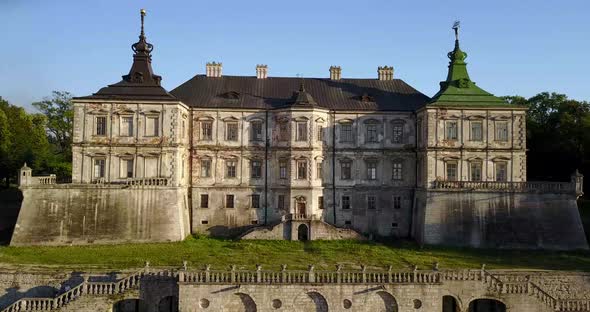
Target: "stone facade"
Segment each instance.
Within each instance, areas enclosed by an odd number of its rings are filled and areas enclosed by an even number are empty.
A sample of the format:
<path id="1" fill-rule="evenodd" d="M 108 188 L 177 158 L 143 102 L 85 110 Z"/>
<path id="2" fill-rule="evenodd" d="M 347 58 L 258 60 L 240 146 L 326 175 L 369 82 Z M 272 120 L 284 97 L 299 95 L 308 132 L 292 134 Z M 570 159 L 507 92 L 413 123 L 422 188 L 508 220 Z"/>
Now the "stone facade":
<path id="1" fill-rule="evenodd" d="M 168 270 L 146 269 L 133 273 L 54 274 L 41 272 L 23 275 L 17 272 L 0 272 L 0 285 L 9 291 L 1 295 L 0 308 L 2 312 L 33 311 L 177 312 L 214 311 L 386 311 L 405 312 L 414 311 L 437 312 L 489 312 L 590 311 L 589 274 L 558 272 L 482 270 L 437 270 L 433 271 L 411 270 L 398 271 L 373 269 L 324 271 L 311 267 L 307 270 L 295 271 L 284 268 L 280 271 L 269 271 L 259 267 L 252 271 L 234 268 L 230 271 L 202 270 Z"/>

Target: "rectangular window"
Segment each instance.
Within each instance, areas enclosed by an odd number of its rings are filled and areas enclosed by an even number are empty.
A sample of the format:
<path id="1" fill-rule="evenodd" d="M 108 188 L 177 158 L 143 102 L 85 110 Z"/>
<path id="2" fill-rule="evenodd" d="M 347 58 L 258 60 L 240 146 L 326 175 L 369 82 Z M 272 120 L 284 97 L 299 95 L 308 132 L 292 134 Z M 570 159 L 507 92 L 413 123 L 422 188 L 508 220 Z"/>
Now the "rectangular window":
<path id="1" fill-rule="evenodd" d="M 321 210 L 325 209 L 324 208 L 324 198 L 323 196 L 319 196 L 318 199 L 318 208 Z"/>
<path id="2" fill-rule="evenodd" d="M 203 208 L 207 208 L 209 207 L 208 202 L 209 204 L 209 195 L 207 194 L 201 194 L 200 197 L 200 207 Z"/>
<path id="3" fill-rule="evenodd" d="M 367 199 L 367 209 L 373 210 L 376 209 L 376 197 L 374 196 L 368 196 Z"/>
<path id="4" fill-rule="evenodd" d="M 209 159 L 202 159 L 200 162 L 201 170 L 201 174 L 200 176 L 204 178 L 206 177 L 210 177 L 211 175 L 211 160 Z"/>
<path id="5" fill-rule="evenodd" d="M 499 141 L 508 141 L 508 123 L 506 122 L 497 122 L 495 123 L 496 131 L 496 140 Z"/>
<path id="6" fill-rule="evenodd" d="M 366 140 L 368 142 L 377 142 L 377 125 L 375 124 L 367 124 L 366 129 L 367 133 L 365 134 L 367 135 Z"/>
<path id="7" fill-rule="evenodd" d="M 238 139 L 238 123 L 233 122 L 231 123 L 227 123 L 226 126 L 226 140 L 229 141 L 237 141 Z"/>
<path id="8" fill-rule="evenodd" d="M 133 126 L 133 117 L 131 116 L 125 116 L 121 118 L 120 135 L 121 136 L 129 137 L 133 136 L 134 127 Z"/>
<path id="9" fill-rule="evenodd" d="M 289 139 L 289 126 L 288 122 L 281 122 L 279 125 L 279 141 L 288 141 Z"/>
<path id="10" fill-rule="evenodd" d="M 348 196 L 342 196 L 342 209 L 346 210 L 351 209 L 350 197 Z"/>
<path id="11" fill-rule="evenodd" d="M 106 159 L 102 158 L 96 158 L 98 159 L 94 159 L 94 179 L 101 179 L 105 177 L 105 169 Z"/>
<path id="12" fill-rule="evenodd" d="M 234 208 L 234 195 L 226 195 L 226 200 L 225 204 L 226 208 Z"/>
<path id="13" fill-rule="evenodd" d="M 398 124 L 394 124 L 393 126 L 392 133 L 392 142 L 396 144 L 401 144 L 403 141 L 403 125 Z"/>
<path id="14" fill-rule="evenodd" d="M 471 141 L 482 141 L 483 139 L 483 125 L 482 121 L 472 121 L 471 124 L 471 138 L 470 136 Z"/>
<path id="15" fill-rule="evenodd" d="M 159 136 L 159 117 L 150 116 L 146 116 L 146 136 Z"/>
<path id="16" fill-rule="evenodd" d="M 507 163 L 505 162 L 497 162 L 495 163 L 496 181 L 499 182 L 506 182 L 507 180 Z"/>
<path id="17" fill-rule="evenodd" d="M 352 124 L 341 124 L 340 127 L 340 142 L 349 142 L 347 143 L 353 142 L 353 137 Z"/>
<path id="18" fill-rule="evenodd" d="M 324 127 L 322 125 L 318 125 L 317 128 L 317 138 L 318 142 L 323 142 L 324 140 Z"/>
<path id="19" fill-rule="evenodd" d="M 260 208 L 260 195 L 258 194 L 254 194 L 252 195 L 251 208 Z"/>
<path id="20" fill-rule="evenodd" d="M 392 173 L 392 179 L 395 180 L 402 180 L 402 175 L 403 167 L 402 162 L 401 162 L 398 161 L 393 163 L 392 168 L 393 172 Z"/>
<path id="21" fill-rule="evenodd" d="M 252 122 L 251 125 L 251 140 L 254 141 L 262 141 L 262 123 L 260 122 Z"/>
<path id="22" fill-rule="evenodd" d="M 321 180 L 323 177 L 323 162 L 317 162 L 316 167 L 316 179 L 317 179 Z"/>
<path id="23" fill-rule="evenodd" d="M 446 124 L 446 139 L 449 140 L 457 140 L 458 136 L 458 128 L 457 121 L 447 121 Z"/>
<path id="24" fill-rule="evenodd" d="M 236 176 L 236 164 L 237 164 L 235 160 L 226 160 L 226 177 L 229 178 L 235 178 Z"/>
<path id="25" fill-rule="evenodd" d="M 480 162 L 471 162 L 470 165 L 470 175 L 471 181 L 481 181 L 482 179 L 482 163 Z"/>
<path id="26" fill-rule="evenodd" d="M 375 161 L 367 161 L 366 166 L 367 164 L 367 179 L 370 180 L 376 180 L 377 176 L 376 174 L 377 170 L 377 162 Z"/>
<path id="27" fill-rule="evenodd" d="M 105 116 L 97 116 L 95 119 L 96 127 L 96 131 L 95 135 L 100 136 L 105 136 L 106 134 L 107 121 L 107 117 Z"/>
<path id="28" fill-rule="evenodd" d="M 458 166 L 456 162 L 447 162 L 446 165 L 446 173 L 447 177 L 446 177 L 448 181 L 457 181 L 457 172 Z"/>
<path id="29" fill-rule="evenodd" d="M 352 162 L 350 161 L 342 161 L 341 164 L 341 179 L 343 180 L 347 180 L 351 179 L 351 172 Z"/>
<path id="30" fill-rule="evenodd" d="M 251 163 L 251 178 L 256 179 L 257 179 L 261 178 L 262 170 L 261 161 L 257 160 L 252 160 Z"/>
<path id="31" fill-rule="evenodd" d="M 297 175 L 298 179 L 307 179 L 307 161 L 305 160 L 300 160 L 298 161 L 297 162 Z"/>
<path id="32" fill-rule="evenodd" d="M 212 122 L 210 121 L 205 121 L 201 122 L 201 140 L 206 141 L 211 141 L 212 139 Z"/>
<path id="33" fill-rule="evenodd" d="M 297 122 L 297 141 L 306 141 L 307 139 L 307 122 Z"/>
<path id="34" fill-rule="evenodd" d="M 278 195 L 277 208 L 280 210 L 285 210 L 285 195 Z"/>
<path id="35" fill-rule="evenodd" d="M 288 165 L 286 160 L 280 160 L 279 163 L 279 178 L 282 179 L 287 179 L 287 171 L 288 173 L 287 165 Z"/>
<path id="36" fill-rule="evenodd" d="M 143 159 L 145 160 L 144 164 L 144 175 L 146 178 L 153 177 L 157 177 L 158 175 L 158 157 L 147 157 Z"/>
<path id="37" fill-rule="evenodd" d="M 120 177 L 123 178 L 132 178 L 133 176 L 134 167 L 134 163 L 133 159 L 121 159 L 120 173 Z"/>
<path id="38" fill-rule="evenodd" d="M 401 209 L 401 198 L 402 200 L 401 196 L 394 196 L 393 199 L 393 205 L 394 209 Z"/>

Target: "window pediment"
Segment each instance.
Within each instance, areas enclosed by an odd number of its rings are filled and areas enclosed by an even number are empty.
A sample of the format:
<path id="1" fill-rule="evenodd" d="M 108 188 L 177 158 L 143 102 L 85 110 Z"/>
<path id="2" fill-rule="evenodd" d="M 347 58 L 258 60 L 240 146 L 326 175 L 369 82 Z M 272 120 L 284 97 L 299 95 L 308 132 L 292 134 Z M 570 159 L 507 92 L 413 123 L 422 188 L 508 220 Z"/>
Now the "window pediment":
<path id="1" fill-rule="evenodd" d="M 465 119 L 470 120 L 477 120 L 477 121 L 485 119 L 487 117 L 480 115 L 469 115 L 471 116 L 466 116 Z"/>
<path id="2" fill-rule="evenodd" d="M 449 161 L 458 161 L 460 158 L 457 156 L 446 156 L 442 157 L 442 160 L 446 162 Z"/>
<path id="3" fill-rule="evenodd" d="M 160 115 L 161 112 L 156 110 L 144 110 L 146 111 L 141 111 L 140 113 L 145 115 L 148 116 L 156 116 Z"/>
<path id="4" fill-rule="evenodd" d="M 500 115 L 498 116 L 491 116 L 490 119 L 494 120 L 505 121 L 511 119 L 511 117 L 509 116 L 504 115 Z"/>
<path id="5" fill-rule="evenodd" d="M 119 110 L 114 112 L 115 114 L 122 115 L 134 115 L 135 113 L 135 111 L 128 109 L 121 109 Z"/>
<path id="6" fill-rule="evenodd" d="M 505 156 L 498 156 L 491 159 L 493 160 L 491 161 L 496 162 L 502 162 L 509 161 L 510 159 L 509 157 Z"/>
<path id="7" fill-rule="evenodd" d="M 314 122 L 319 123 L 324 123 L 325 121 L 325 119 L 321 117 L 318 118 L 314 120 L 316 121 Z"/>
<path id="8" fill-rule="evenodd" d="M 351 119 L 341 119 L 337 121 L 337 123 L 342 124 L 352 124 L 355 122 Z"/>
<path id="9" fill-rule="evenodd" d="M 87 114 L 96 115 L 105 115 L 109 113 L 109 111 L 101 107 L 102 108 L 98 108 L 87 111 Z"/>
<path id="10" fill-rule="evenodd" d="M 299 116 L 292 119 L 296 122 L 306 122 L 310 119 L 304 116 Z"/>
<path id="11" fill-rule="evenodd" d="M 200 116 L 195 119 L 198 121 L 213 121 L 214 119 L 213 117 L 206 115 L 202 116 Z"/>
<path id="12" fill-rule="evenodd" d="M 372 118 L 368 119 L 367 118 L 364 122 L 364 124 L 377 124 L 381 123 L 377 120 Z"/>
<path id="13" fill-rule="evenodd" d="M 230 117 L 226 117 L 222 119 L 225 122 L 238 122 L 239 120 L 239 119 L 233 116 L 228 116 Z"/>

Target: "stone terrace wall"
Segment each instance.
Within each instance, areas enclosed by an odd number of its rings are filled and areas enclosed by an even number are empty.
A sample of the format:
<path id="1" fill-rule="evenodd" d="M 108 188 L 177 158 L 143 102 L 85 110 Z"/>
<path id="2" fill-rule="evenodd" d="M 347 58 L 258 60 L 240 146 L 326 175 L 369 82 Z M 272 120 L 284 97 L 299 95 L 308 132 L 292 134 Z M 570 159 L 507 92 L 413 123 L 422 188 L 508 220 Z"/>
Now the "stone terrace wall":
<path id="1" fill-rule="evenodd" d="M 554 194 L 548 193 L 458 190 L 440 191 L 429 190 L 418 192 L 417 202 L 416 237 L 421 243 L 492 248 L 522 248 L 526 249 L 537 248 L 566 250 L 571 249 L 589 249 L 577 207 L 575 194 Z"/>
<path id="2" fill-rule="evenodd" d="M 189 235 L 188 212 L 186 196 L 186 189 L 178 187 L 152 186 L 61 184 L 63 185 L 36 185 L 21 188 L 24 197 L 12 240 L 10 245 L 60 245 L 69 244 L 171 241 L 179 241 Z"/>

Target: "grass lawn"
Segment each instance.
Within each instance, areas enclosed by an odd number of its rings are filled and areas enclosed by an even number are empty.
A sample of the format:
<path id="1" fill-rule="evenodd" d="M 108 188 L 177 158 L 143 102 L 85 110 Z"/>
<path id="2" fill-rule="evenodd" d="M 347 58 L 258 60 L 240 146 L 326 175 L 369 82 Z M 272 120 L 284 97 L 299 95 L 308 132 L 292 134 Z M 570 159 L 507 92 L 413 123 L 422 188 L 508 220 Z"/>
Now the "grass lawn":
<path id="1" fill-rule="evenodd" d="M 371 267 L 384 267 L 391 265 L 397 269 L 409 268 L 415 264 L 421 269 L 430 269 L 434 261 L 439 262 L 441 268 L 479 268 L 481 263 L 486 263 L 487 268 L 507 268 L 552 269 L 590 271 L 590 253 L 585 251 L 571 252 L 486 250 L 442 247 L 420 247 L 413 243 L 405 242 L 386 244 L 371 242 L 341 241 L 314 241 L 305 243 L 293 241 L 240 241 L 224 240 L 201 237 L 189 237 L 185 241 L 172 243 L 105 245 L 62 247 L 0 247 L 0 266 L 36 265 L 72 269 L 122 269 L 142 267 L 145 261 L 150 261 L 151 266 L 171 266 L 180 267 L 183 260 L 188 260 L 189 266 L 201 268 L 206 264 L 211 264 L 213 269 L 224 269 L 235 263 L 238 267 L 254 269 L 254 264 L 262 264 L 265 269 L 279 269 L 281 264 L 287 264 L 292 269 L 304 269 L 309 264 L 315 264 L 317 269 L 334 269 L 335 264 L 341 264 L 348 268 L 358 268 L 362 263 Z"/>

